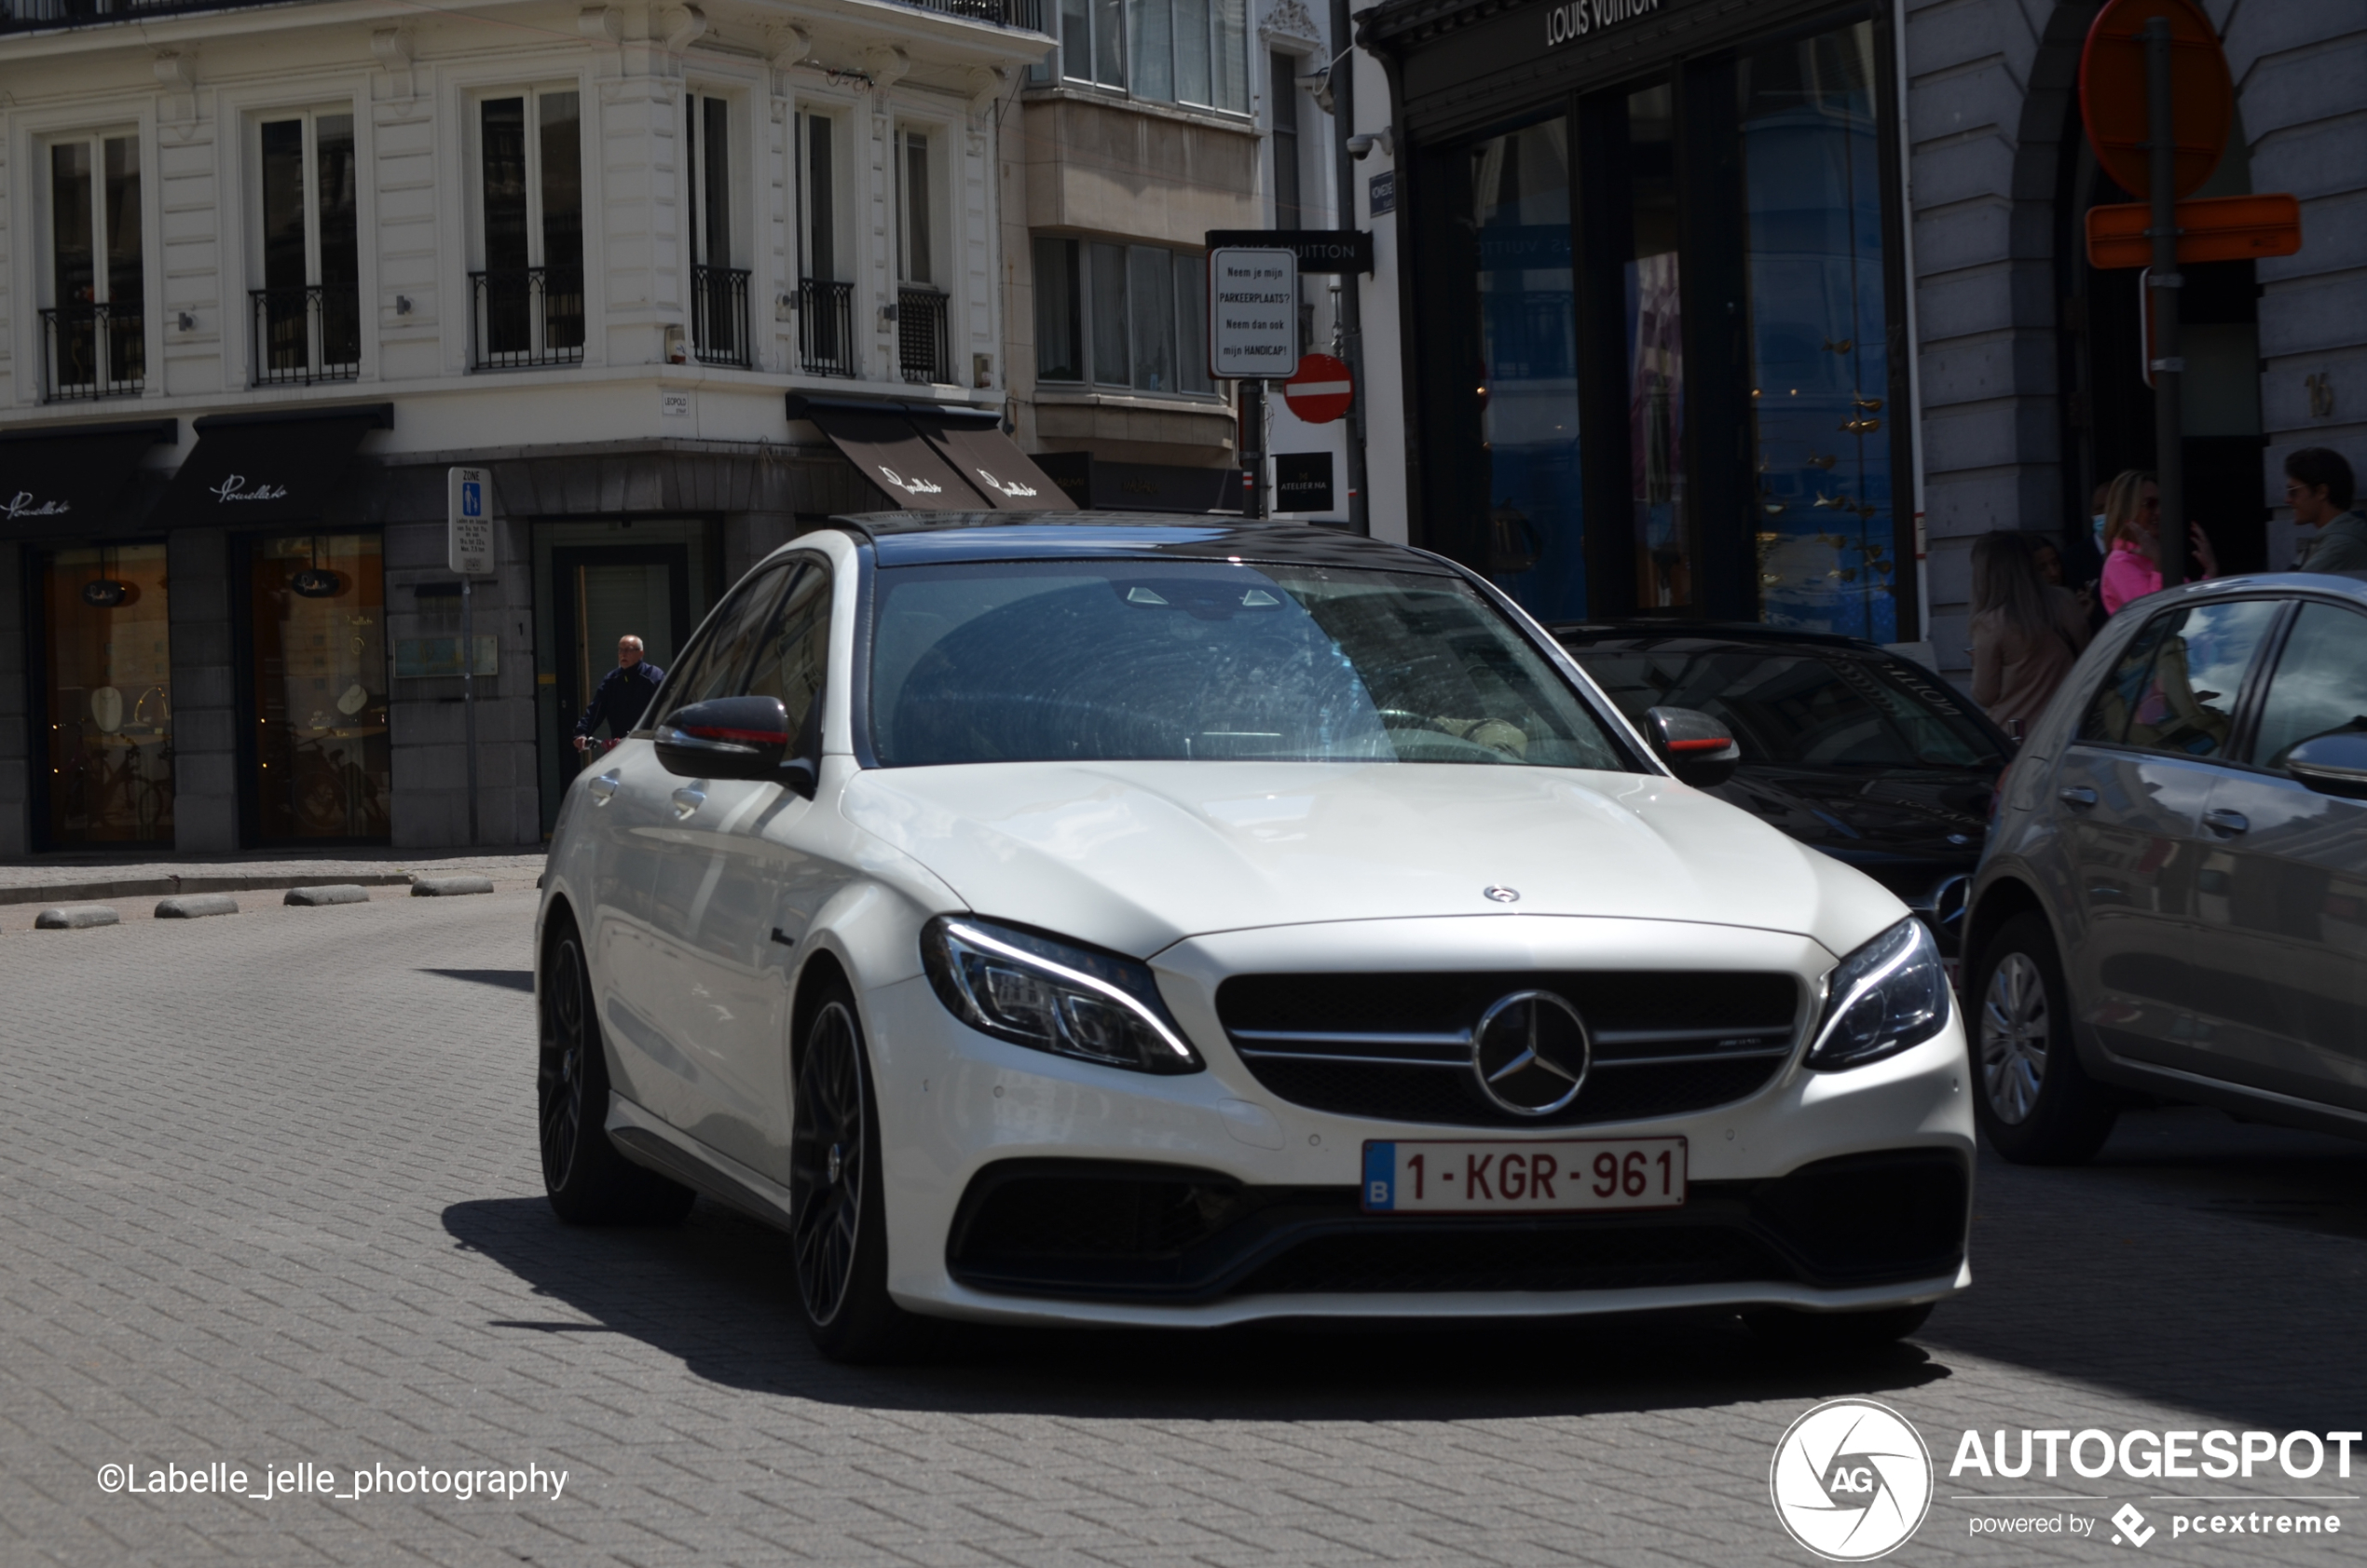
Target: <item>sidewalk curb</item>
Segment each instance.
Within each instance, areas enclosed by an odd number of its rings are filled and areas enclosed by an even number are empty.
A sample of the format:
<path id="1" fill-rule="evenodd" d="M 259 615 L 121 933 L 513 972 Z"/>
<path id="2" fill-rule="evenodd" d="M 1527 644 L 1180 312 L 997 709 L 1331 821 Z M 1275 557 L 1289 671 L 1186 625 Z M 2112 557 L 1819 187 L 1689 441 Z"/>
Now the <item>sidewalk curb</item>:
<path id="1" fill-rule="evenodd" d="M 35 886 L 0 887 L 0 906 L 127 900 L 184 894 L 274 891 L 321 883 L 321 872 L 197 875 L 51 882 Z M 341 874 L 338 881 L 349 885 L 404 886 L 416 879 L 413 872 Z"/>

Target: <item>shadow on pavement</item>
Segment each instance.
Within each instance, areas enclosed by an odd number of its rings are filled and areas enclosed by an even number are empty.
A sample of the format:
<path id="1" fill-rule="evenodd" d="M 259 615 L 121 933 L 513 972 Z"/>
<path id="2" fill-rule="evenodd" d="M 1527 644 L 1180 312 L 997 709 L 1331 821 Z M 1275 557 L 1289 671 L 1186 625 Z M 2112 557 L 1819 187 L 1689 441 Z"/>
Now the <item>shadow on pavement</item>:
<path id="1" fill-rule="evenodd" d="M 2213 1111 L 2174 1108 L 2125 1114 L 2095 1163 L 2077 1168 L 2018 1168 L 1983 1149 L 1976 1187 L 1972 1291 L 1939 1311 L 1919 1338 L 1946 1352 L 1966 1353 L 2197 1411 L 2233 1428 L 2357 1430 L 2367 1416 L 2367 1339 L 2357 1327 L 2367 1290 L 2367 1144 L 2233 1121 Z M 2036 1427 L 2062 1425 L 2033 1409 L 2022 1424 Z"/>
<path id="2" fill-rule="evenodd" d="M 534 987 L 534 972 L 530 969 L 483 969 L 425 968 L 417 972 L 452 979 L 532 993 Z"/>
<path id="3" fill-rule="evenodd" d="M 1910 1343 L 1842 1367 L 1793 1362 L 1761 1346 L 1731 1317 L 1498 1323 L 1424 1329 L 1307 1325 L 1199 1331 L 963 1329 L 927 1364 L 890 1369 L 837 1367 L 814 1352 L 797 1317 L 786 1245 L 776 1234 L 704 1201 L 679 1230 L 586 1230 L 562 1226 L 540 1198 L 461 1202 L 443 1211 L 447 1233 L 529 1283 L 555 1309 L 546 1315 L 488 1322 L 492 1332 L 637 1338 L 718 1384 L 873 1409 L 1178 1419 L 1455 1420 L 1696 1408 L 1914 1389 L 1949 1373 Z"/>

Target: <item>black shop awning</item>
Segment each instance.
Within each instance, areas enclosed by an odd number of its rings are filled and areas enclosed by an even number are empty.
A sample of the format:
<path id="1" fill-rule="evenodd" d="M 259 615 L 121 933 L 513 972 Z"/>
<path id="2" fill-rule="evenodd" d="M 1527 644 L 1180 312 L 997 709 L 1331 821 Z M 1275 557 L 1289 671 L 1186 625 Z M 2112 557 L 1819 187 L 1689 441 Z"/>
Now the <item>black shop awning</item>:
<path id="1" fill-rule="evenodd" d="M 317 522 L 365 432 L 393 428 L 391 403 L 205 416 L 193 422 L 199 443 L 174 478 L 159 509 L 166 527 L 275 525 Z"/>
<path id="2" fill-rule="evenodd" d="M 116 516 L 117 505 L 139 469 L 141 457 L 153 445 L 178 442 L 178 421 L 169 419 L 103 422 L 0 432 L 0 539 L 89 537 L 122 531 L 125 520 Z"/>
<path id="3" fill-rule="evenodd" d="M 1070 498 L 1003 431 L 999 416 L 989 410 L 959 410 L 913 403 L 906 411 L 917 429 L 997 510 L 1037 511 L 1067 509 Z"/>
<path id="4" fill-rule="evenodd" d="M 947 458 L 916 431 L 901 402 L 808 398 L 792 392 L 787 399 L 788 418 L 813 421 L 866 478 L 882 490 L 895 510 L 975 511 L 987 509 L 987 502 Z"/>

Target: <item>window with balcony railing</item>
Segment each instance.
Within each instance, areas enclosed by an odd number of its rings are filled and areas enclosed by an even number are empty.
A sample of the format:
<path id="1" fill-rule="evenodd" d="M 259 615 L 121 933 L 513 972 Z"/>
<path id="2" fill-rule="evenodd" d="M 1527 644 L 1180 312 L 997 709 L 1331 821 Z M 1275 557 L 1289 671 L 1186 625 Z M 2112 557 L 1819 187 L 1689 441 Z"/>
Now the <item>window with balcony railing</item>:
<path id="1" fill-rule="evenodd" d="M 685 95 L 685 138 L 691 250 L 691 347 L 696 359 L 705 363 L 747 367 L 753 366 L 747 308 L 749 271 L 732 266 L 736 250 L 735 220 L 737 215 L 731 134 L 732 106 L 729 99 L 692 91 Z"/>
<path id="2" fill-rule="evenodd" d="M 800 281 L 795 302 L 801 368 L 811 374 L 853 377 L 859 375 L 854 310 L 854 285 L 850 281 L 807 279 Z"/>
<path id="3" fill-rule="evenodd" d="M 800 369 L 810 374 L 853 377 L 860 375 L 855 328 L 854 285 L 842 276 L 847 269 L 841 253 L 841 203 L 846 183 L 841 175 L 839 151 L 844 141 L 840 121 L 828 114 L 801 112 L 796 117 L 795 163 L 800 175 L 797 212 L 799 263 L 802 273 L 793 299 Z"/>
<path id="4" fill-rule="evenodd" d="M 139 394 L 144 386 L 144 255 L 139 143 L 135 135 L 72 137 L 48 144 L 50 307 L 42 310 L 43 397 L 51 402 Z"/>
<path id="5" fill-rule="evenodd" d="M 271 117 L 258 126 L 263 287 L 250 291 L 253 375 L 257 385 L 297 384 L 352 378 L 359 375 L 362 335 L 359 292 L 358 183 L 354 116 L 340 109 Z"/>
<path id="6" fill-rule="evenodd" d="M 573 90 L 527 90 L 487 97 L 478 104 L 476 165 L 480 178 L 483 268 L 471 273 L 472 369 L 483 370 L 576 364 L 583 360 L 586 336 L 582 228 L 582 166 L 580 93 Z"/>
<path id="7" fill-rule="evenodd" d="M 899 370 L 907 383 L 941 383 L 952 380 L 950 357 L 948 296 L 934 289 L 908 286 L 898 290 L 897 326 Z"/>

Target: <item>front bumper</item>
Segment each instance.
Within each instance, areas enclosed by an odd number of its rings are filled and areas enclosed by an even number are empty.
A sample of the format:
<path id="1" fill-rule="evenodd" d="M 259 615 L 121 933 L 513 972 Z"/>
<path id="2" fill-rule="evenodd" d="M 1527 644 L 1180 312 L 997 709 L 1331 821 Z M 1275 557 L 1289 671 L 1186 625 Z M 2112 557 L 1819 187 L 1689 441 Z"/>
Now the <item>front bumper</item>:
<path id="1" fill-rule="evenodd" d="M 891 1291 L 908 1309 L 996 1321 L 1214 1326 L 1268 1317 L 1553 1316 L 1765 1302 L 1839 1310 L 1929 1301 L 1963 1288 L 1973 1137 L 1960 1024 L 1891 1059 L 1840 1074 L 1807 1072 L 1789 1060 L 1766 1086 L 1737 1101 L 1681 1115 L 1567 1127 L 1454 1127 L 1333 1114 L 1289 1103 L 1266 1089 L 1235 1054 L 1213 1009 L 1216 986 L 1227 975 L 1350 969 L 1697 969 L 1710 951 L 1721 967 L 1785 970 L 1812 984 L 1834 961 L 1815 943 L 1781 934 L 1641 921 L 1536 920 L 1514 922 L 1446 920 L 1292 928 L 1203 938 L 1162 954 L 1155 964 L 1171 1007 L 1209 1065 L 1205 1072 L 1160 1079 L 1066 1060 L 992 1040 L 957 1024 L 921 979 L 876 989 L 865 1000 L 882 1113 Z M 1648 1213 L 1469 1218 L 1363 1215 L 1357 1199 L 1365 1139 L 1674 1136 L 1689 1139 L 1690 1199 L 1682 1209 Z"/>

